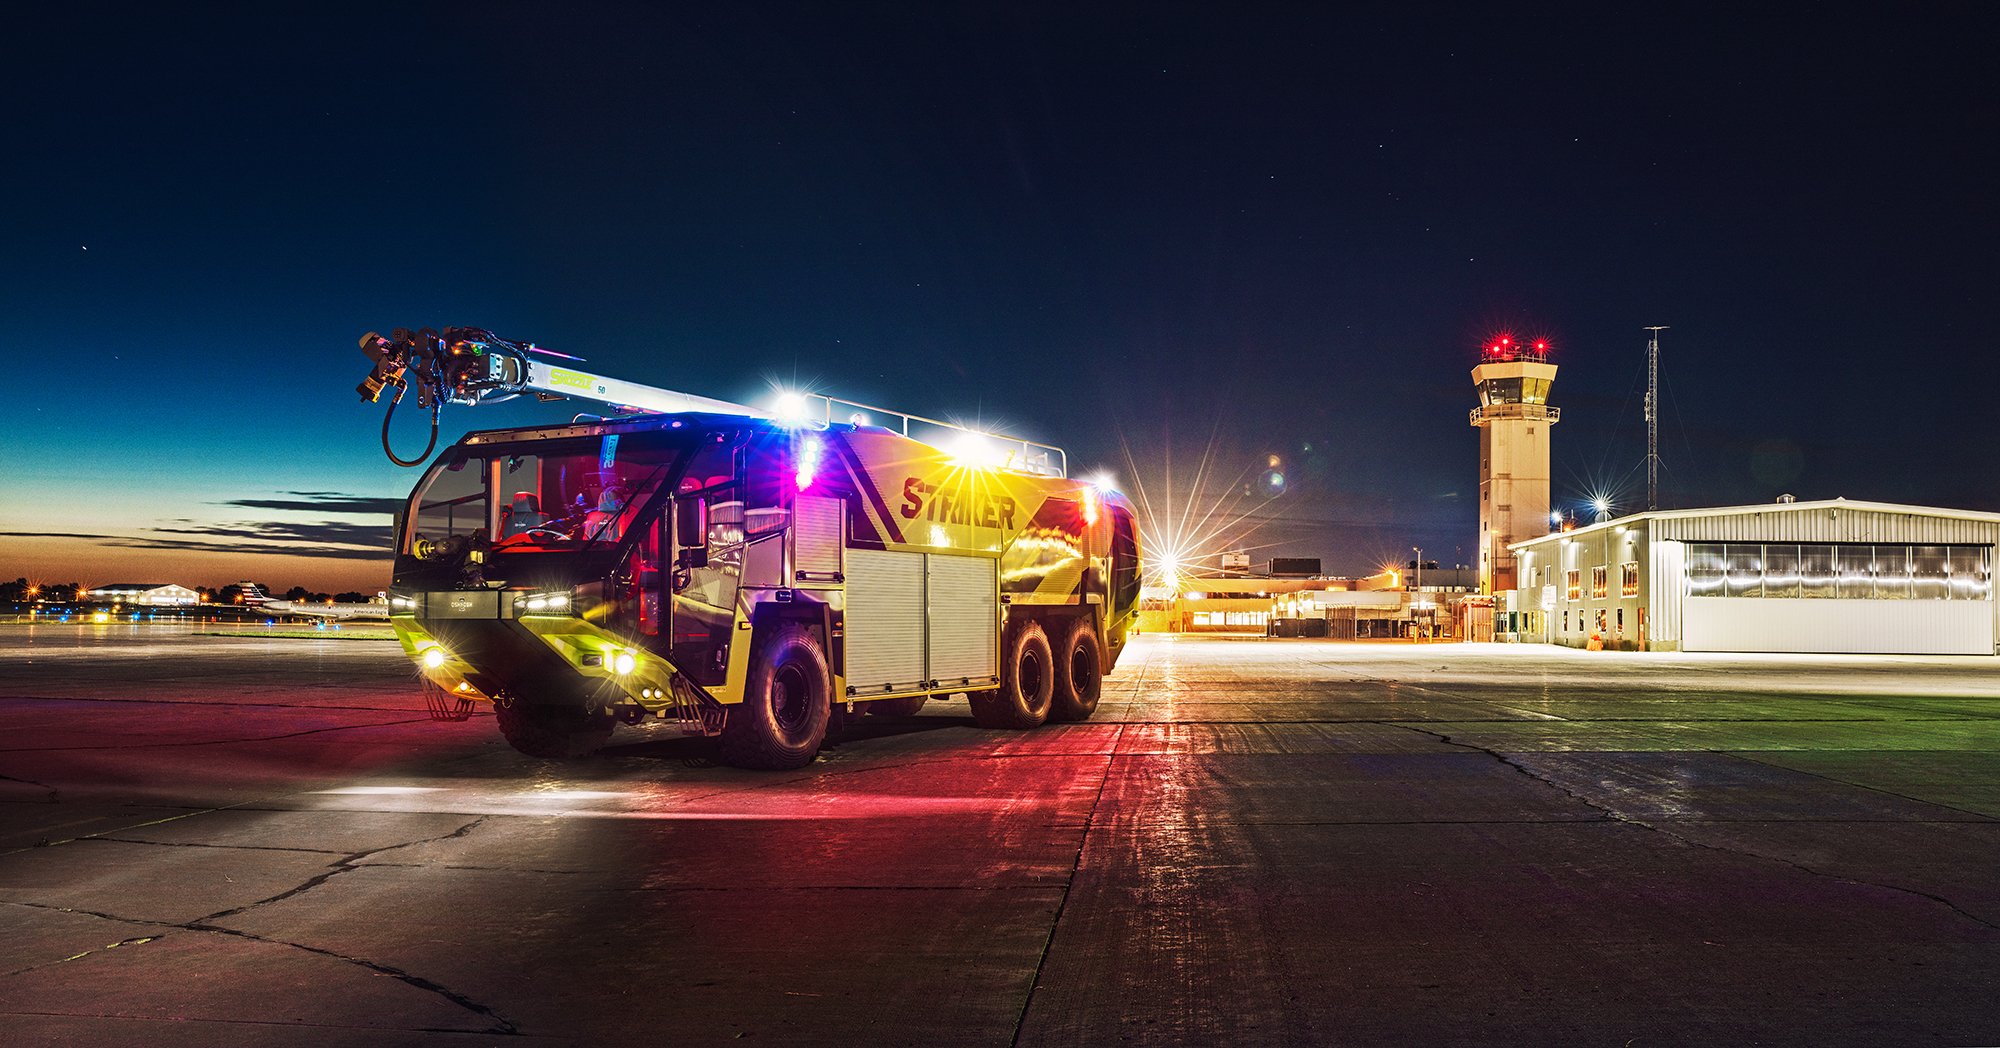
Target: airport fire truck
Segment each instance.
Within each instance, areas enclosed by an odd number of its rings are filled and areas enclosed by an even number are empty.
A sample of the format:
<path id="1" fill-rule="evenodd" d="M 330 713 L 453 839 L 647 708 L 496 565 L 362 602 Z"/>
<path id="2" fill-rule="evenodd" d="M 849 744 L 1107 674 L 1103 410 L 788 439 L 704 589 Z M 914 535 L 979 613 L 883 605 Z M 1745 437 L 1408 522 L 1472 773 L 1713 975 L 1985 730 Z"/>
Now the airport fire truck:
<path id="1" fill-rule="evenodd" d="M 540 757 L 581 756 L 604 744 L 617 723 L 672 718 L 689 734 L 718 737 L 721 758 L 738 766 L 779 769 L 809 764 L 831 730 L 858 713 L 911 716 L 930 698 L 965 694 L 980 726 L 1018 729 L 1090 717 L 1137 613 L 1140 547 L 1130 504 L 1108 487 L 1070 478 L 1062 449 L 824 396 L 787 395 L 768 411 L 613 379 L 579 370 L 577 360 L 469 327 L 365 335 L 361 343 L 374 368 L 358 390 L 371 403 L 389 395 L 383 447 L 399 465 L 420 465 L 435 447 L 441 408 L 525 396 L 593 401 L 620 409 L 617 416 L 471 433 L 436 457 L 399 514 L 389 612 L 395 633 L 426 679 L 434 714 L 458 719 L 491 702 L 502 734 L 521 752 Z M 431 445 L 413 461 L 390 450 L 389 419 L 407 392 L 430 411 Z"/>

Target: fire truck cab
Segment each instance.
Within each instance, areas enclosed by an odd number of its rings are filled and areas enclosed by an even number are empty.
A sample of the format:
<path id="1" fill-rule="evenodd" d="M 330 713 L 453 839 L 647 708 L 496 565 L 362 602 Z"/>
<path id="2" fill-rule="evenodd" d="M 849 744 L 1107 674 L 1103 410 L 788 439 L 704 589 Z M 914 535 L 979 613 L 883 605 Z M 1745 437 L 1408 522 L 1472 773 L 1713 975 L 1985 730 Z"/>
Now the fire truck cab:
<path id="1" fill-rule="evenodd" d="M 606 742 L 617 723 L 674 717 L 688 733 L 719 736 L 722 759 L 742 767 L 793 768 L 809 763 L 840 718 L 863 712 L 911 715 L 930 698 L 965 693 L 981 726 L 1018 729 L 1090 717 L 1139 607 L 1140 550 L 1131 508 L 1118 493 L 1068 477 L 1047 458 L 1025 458 L 970 432 L 958 446 L 934 446 L 889 428 L 853 423 L 798 425 L 737 414 L 679 412 L 472 433 L 436 457 L 399 515 L 390 610 L 396 635 L 437 693 L 464 709 L 490 702 L 508 742 L 535 757 L 581 756 Z"/>

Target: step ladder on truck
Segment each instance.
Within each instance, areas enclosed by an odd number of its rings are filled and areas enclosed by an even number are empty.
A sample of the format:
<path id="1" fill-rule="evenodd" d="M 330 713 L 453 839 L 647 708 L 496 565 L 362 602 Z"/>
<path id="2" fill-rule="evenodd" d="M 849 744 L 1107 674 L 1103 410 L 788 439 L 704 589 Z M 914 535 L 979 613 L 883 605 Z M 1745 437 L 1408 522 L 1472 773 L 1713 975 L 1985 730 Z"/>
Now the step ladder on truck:
<path id="1" fill-rule="evenodd" d="M 717 736 L 723 760 L 744 767 L 791 769 L 811 762 L 832 727 L 857 714 L 912 716 L 928 699 L 965 694 L 980 726 L 1015 729 L 1089 718 L 1137 616 L 1141 549 L 1130 503 L 1106 485 L 1070 478 L 1061 448 L 820 395 L 786 394 L 767 410 L 585 373 L 576 359 L 469 327 L 365 335 L 360 344 L 374 366 L 357 391 L 370 403 L 388 397 L 382 443 L 393 462 L 414 467 L 431 458 L 444 405 L 479 405 L 523 396 L 609 405 L 615 416 L 471 433 L 435 456 L 398 515 L 389 614 L 398 639 L 424 675 L 434 715 L 459 720 L 486 702 L 513 747 L 537 757 L 583 756 L 605 743 L 617 724 L 672 717 L 688 734 Z M 430 414 L 430 445 L 412 460 L 390 450 L 389 420 L 408 393 Z"/>

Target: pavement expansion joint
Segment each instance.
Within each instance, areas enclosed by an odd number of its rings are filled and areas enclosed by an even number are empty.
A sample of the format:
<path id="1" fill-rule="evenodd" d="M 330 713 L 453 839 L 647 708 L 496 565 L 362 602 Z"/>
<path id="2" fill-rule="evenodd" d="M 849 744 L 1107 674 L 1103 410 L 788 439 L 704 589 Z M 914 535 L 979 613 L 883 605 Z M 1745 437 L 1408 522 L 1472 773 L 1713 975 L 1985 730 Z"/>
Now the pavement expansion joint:
<path id="1" fill-rule="evenodd" d="M 227 935 L 264 943 L 292 948 L 364 968 L 375 973 L 391 977 L 412 987 L 442 998 L 491 1022 L 491 1027 L 478 1033 L 500 1036 L 518 1036 L 521 1032 L 517 1024 L 490 1007 L 434 981 L 389 965 L 306 944 L 268 937 L 225 927 L 205 924 L 198 920 L 182 926 L 188 930 Z M 426 1032 L 459 1032 L 439 1030 Z"/>
<path id="2" fill-rule="evenodd" d="M 0 857 L 41 848 L 53 847 L 96 839 L 109 833 L 118 833 L 164 824 L 214 812 L 228 810 L 239 807 L 240 803 L 206 808 L 190 809 L 180 814 L 149 820 L 70 838 L 54 839 L 42 839 L 31 845 L 0 851 Z"/>
<path id="3" fill-rule="evenodd" d="M 276 741 L 318 734 L 428 722 L 431 718 L 424 716 L 358 724 L 329 726 L 272 735 L 168 742 L 40 747 L 0 748 L 0 753 L 26 752 L 35 753 L 86 751 L 164 749 Z"/>
<path id="4" fill-rule="evenodd" d="M 1942 906 L 1964 919 L 1992 930 L 2000 930 L 2000 925 L 1963 908 L 1951 900 L 1937 894 L 1901 885 L 1842 876 L 1817 869 L 1791 859 L 1746 848 L 1714 844 L 1694 839 L 1659 825 L 1635 818 L 1592 800 L 1553 780 L 1538 774 L 1499 751 L 1475 744 L 1458 741 L 1445 734 L 1405 724 L 1396 725 L 1432 737 L 1448 745 L 1481 752 L 1533 780 L 1556 790 L 1586 806 L 1604 814 L 1607 819 L 1656 833 L 1689 847 L 1783 865 L 1814 877 L 1853 886 L 1898 892 L 1927 900 Z"/>
<path id="5" fill-rule="evenodd" d="M 1092 829 L 1113 769 L 1119 759 L 1116 750 L 1125 729 L 1119 726 L 1112 741 L 1111 751 L 1103 755 L 1103 771 L 1077 838 L 1077 848 L 1072 867 L 1064 881 L 1062 891 L 1049 924 L 1049 929 L 1038 957 L 1010 1039 L 1010 1046 L 1017 1048 L 1020 1043 L 1034 999 L 1053 948 L 1067 903 L 1081 869 L 1082 861 L 1089 844 L 1089 835 Z"/>
<path id="6" fill-rule="evenodd" d="M 349 711 L 403 713 L 410 712 L 407 706 L 321 704 L 307 704 L 287 702 L 255 702 L 236 700 L 168 699 L 154 699 L 81 695 L 60 696 L 0 694 L 0 702 L 49 703 L 113 703 L 175 707 L 188 706 L 235 708 L 281 709 L 313 711 Z M 323 686 L 315 686 L 307 690 L 334 690 Z M 491 716 L 490 712 L 476 715 Z"/>
<path id="7" fill-rule="evenodd" d="M 197 919 L 197 923 L 205 923 L 240 915 L 251 910 L 292 898 L 319 887 L 335 877 L 367 867 L 355 865 L 361 860 L 382 853 L 416 845 L 461 838 L 486 821 L 488 816 L 480 816 L 450 833 L 387 845 L 346 854 L 332 863 L 330 868 L 283 892 L 242 906 L 216 912 Z"/>
<path id="8" fill-rule="evenodd" d="M 60 803 L 60 792 L 54 787 L 38 781 L 0 774 L 0 780 L 23 784 L 47 791 L 48 795 L 46 799 L 47 803 Z"/>
<path id="9" fill-rule="evenodd" d="M 290 889 L 246 905 L 227 909 L 185 922 L 169 922 L 121 916 L 102 912 L 16 901 L 11 904 L 61 912 L 78 913 L 120 923 L 229 936 L 296 949 L 368 969 L 444 999 L 489 1021 L 492 1025 L 480 1034 L 514 1036 L 520 1033 L 518 1025 L 489 1006 L 431 980 L 393 966 L 307 944 L 260 935 L 214 923 L 304 894 L 340 875 L 367 867 L 353 865 L 363 858 L 405 847 L 462 838 L 488 819 L 483 815 L 449 833 L 402 842 L 344 855 L 327 870 Z M 99 952 L 93 949 L 57 964 Z"/>
<path id="10" fill-rule="evenodd" d="M 456 871 L 557 876 L 580 876 L 592 871 L 581 869 L 551 869 L 528 867 L 504 867 L 431 862 L 419 863 L 371 862 L 354 868 L 358 869 L 435 869 Z"/>
<path id="11" fill-rule="evenodd" d="M 100 948 L 92 948 L 47 964 L 30 966 L 5 973 L 8 977 L 18 975 L 41 968 L 70 963 L 100 952 L 127 946 L 143 944 L 156 941 L 164 936 L 158 935 L 132 937 L 112 943 Z"/>
<path id="12" fill-rule="evenodd" d="M 1878 786 L 1851 781 L 1824 772 L 1798 768 L 1759 759 L 1748 751 L 1731 751 L 1728 756 L 1764 767 L 1781 769 L 1787 772 L 1805 775 L 1851 788 L 1865 790 L 1904 800 L 1974 816 L 1981 821 L 1999 821 L 1988 813 L 1952 805 L 1926 798 L 1904 794 Z"/>
<path id="13" fill-rule="evenodd" d="M 337 855 L 346 854 L 328 849 L 258 845 L 239 845 L 186 841 L 157 841 L 100 835 L 96 835 L 78 843 L 105 842 L 153 847 L 214 849 L 240 851 L 257 851 Z"/>

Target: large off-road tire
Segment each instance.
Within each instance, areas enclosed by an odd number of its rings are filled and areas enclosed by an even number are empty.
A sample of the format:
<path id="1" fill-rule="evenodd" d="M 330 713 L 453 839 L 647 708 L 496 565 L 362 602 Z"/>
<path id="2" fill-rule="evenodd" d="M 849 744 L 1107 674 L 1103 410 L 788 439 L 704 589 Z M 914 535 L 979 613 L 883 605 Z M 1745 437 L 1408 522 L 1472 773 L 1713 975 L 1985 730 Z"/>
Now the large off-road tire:
<path id="1" fill-rule="evenodd" d="M 997 691 L 976 693 L 968 697 L 975 720 L 981 727 L 1023 730 L 1039 726 L 1048 719 L 1052 703 L 1055 675 L 1049 641 L 1041 625 L 1032 621 L 1021 621 L 1009 628 L 1002 651 L 1001 686 Z"/>
<path id="2" fill-rule="evenodd" d="M 1090 718 L 1098 706 L 1102 684 L 1101 643 L 1092 618 L 1082 616 L 1068 626 L 1054 649 L 1054 684 L 1050 720 L 1064 722 L 1080 722 Z"/>
<path id="3" fill-rule="evenodd" d="M 859 704 L 859 708 L 871 715 L 892 718 L 905 718 L 917 715 L 928 701 L 926 696 L 919 695 L 892 699 L 882 699 Z"/>
<path id="4" fill-rule="evenodd" d="M 830 713 L 831 676 L 824 647 L 812 631 L 798 623 L 785 623 L 753 653 L 743 703 L 730 707 L 721 737 L 721 755 L 724 762 L 737 767 L 773 770 L 797 769 L 811 763 L 825 739 Z"/>
<path id="5" fill-rule="evenodd" d="M 586 756 L 601 748 L 611 737 L 615 724 L 608 712 L 567 705 L 533 705 L 517 701 L 510 704 L 496 706 L 496 719 L 503 736 L 520 753 L 539 758 L 568 759 Z"/>

